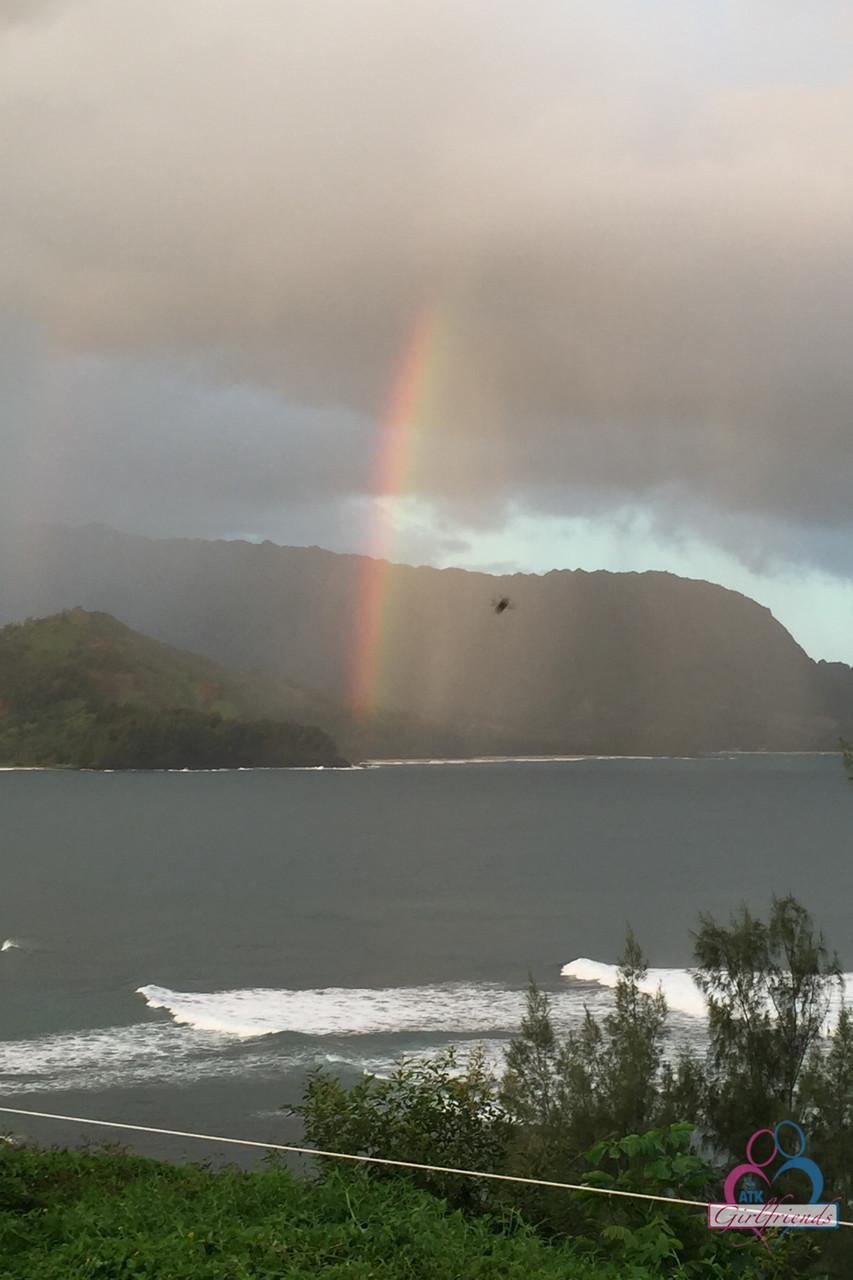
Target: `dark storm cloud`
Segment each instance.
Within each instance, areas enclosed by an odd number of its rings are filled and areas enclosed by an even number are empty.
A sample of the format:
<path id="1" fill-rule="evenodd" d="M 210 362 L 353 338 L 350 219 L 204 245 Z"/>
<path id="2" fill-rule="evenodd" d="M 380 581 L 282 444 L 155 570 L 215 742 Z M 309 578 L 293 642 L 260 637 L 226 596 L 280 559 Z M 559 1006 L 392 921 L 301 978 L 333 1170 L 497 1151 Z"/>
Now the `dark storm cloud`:
<path id="1" fill-rule="evenodd" d="M 789 4 L 555 3 L 289 0 L 80 0 L 11 10 L 53 19 L 9 26 L 0 45 L 0 113 L 4 122 L 0 211 L 0 303 L 43 335 L 51 348 L 33 357 L 28 413 L 14 365 L 7 376 L 10 438 L 34 481 L 47 456 L 66 479 L 63 501 L 85 514 L 92 491 L 149 510 L 151 522 L 176 509 L 199 530 L 239 526 L 280 503 L 357 503 L 375 484 L 376 425 L 405 336 L 426 306 L 437 318 L 413 480 L 419 495 L 470 524 L 501 520 L 509 500 L 534 513 L 646 501 L 682 520 L 720 521 L 712 536 L 724 541 L 726 513 L 781 529 L 792 553 L 834 564 L 851 521 L 853 370 L 847 351 L 853 318 L 853 80 L 845 78 L 852 27 L 844 5 L 829 3 L 808 17 Z M 69 401 L 65 417 L 45 401 L 45 385 Z"/>
<path id="2" fill-rule="evenodd" d="M 83 511 L 98 511 L 100 518 L 139 522 L 146 514 L 180 513 L 181 532 L 190 532 L 201 524 L 208 534 L 224 527 L 252 528 L 253 520 L 279 508 L 284 495 L 290 503 L 314 507 L 340 498 L 340 469 L 346 470 L 356 492 L 369 484 L 369 425 L 350 413 L 290 405 L 273 391 L 249 386 L 221 386 L 160 362 L 86 357 L 49 362 L 36 344 L 7 329 L 5 347 L 10 358 L 0 364 L 0 379 L 9 416 L 3 446 L 9 464 L 0 470 L 0 501 L 4 510 L 24 517 L 34 494 L 43 494 L 54 514 L 71 521 Z"/>
<path id="3" fill-rule="evenodd" d="M 85 357 L 50 361 L 37 337 L 13 324 L 0 322 L 0 395 L 4 408 L 4 429 L 0 437 L 0 523 L 48 518 L 60 522 L 101 521 L 135 532 L 207 537 L 264 535 L 295 544 L 317 543 L 341 551 L 366 548 L 375 520 L 361 496 L 370 490 L 375 469 L 372 423 L 346 410 L 293 405 L 272 389 L 212 382 L 207 362 L 196 361 L 192 369 L 164 361 Z M 406 548 L 421 559 L 467 546 L 435 520 L 421 534 L 411 529 Z M 341 473 L 350 489 L 342 495 Z"/>

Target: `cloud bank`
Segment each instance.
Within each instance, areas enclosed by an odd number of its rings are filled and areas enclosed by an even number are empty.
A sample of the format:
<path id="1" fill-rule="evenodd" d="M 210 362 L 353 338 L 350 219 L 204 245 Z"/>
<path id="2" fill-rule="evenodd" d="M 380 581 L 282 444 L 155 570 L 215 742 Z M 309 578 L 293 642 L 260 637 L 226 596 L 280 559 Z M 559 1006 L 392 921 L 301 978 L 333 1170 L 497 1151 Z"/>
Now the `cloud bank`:
<path id="1" fill-rule="evenodd" d="M 8 357 L 0 370 L 6 503 L 111 517 L 111 507 L 138 514 L 137 523 L 228 532 L 277 507 L 313 507 L 321 533 L 349 520 L 376 490 L 377 429 L 406 337 L 427 307 L 437 321 L 408 488 L 453 527 L 496 527 L 512 510 L 553 516 L 649 505 L 661 520 L 761 556 L 767 548 L 852 575 L 853 369 L 847 350 L 853 317 L 853 84 L 848 6 L 735 3 L 461 0 L 246 0 L 17 0 L 0 20 L 0 303 Z"/>

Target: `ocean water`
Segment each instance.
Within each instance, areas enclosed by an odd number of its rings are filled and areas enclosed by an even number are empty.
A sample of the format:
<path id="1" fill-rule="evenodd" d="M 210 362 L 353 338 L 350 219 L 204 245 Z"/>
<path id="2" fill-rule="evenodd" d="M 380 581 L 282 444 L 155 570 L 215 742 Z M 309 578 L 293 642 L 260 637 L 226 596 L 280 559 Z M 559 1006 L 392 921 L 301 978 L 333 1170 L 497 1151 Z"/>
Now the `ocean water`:
<path id="1" fill-rule="evenodd" d="M 699 760 L 599 760 L 400 764 L 353 770 L 119 774 L 0 772 L 0 1105 L 273 1141 L 290 1142 L 298 1130 L 279 1108 L 299 1098 L 307 1070 L 322 1064 L 352 1080 L 363 1070 L 386 1071 L 400 1055 L 426 1055 L 450 1043 L 483 1045 L 496 1069 L 521 1016 L 529 973 L 551 993 L 556 1022 L 567 1029 L 588 1005 L 602 1013 L 608 1006 L 625 925 L 631 923 L 670 1002 L 674 1043 L 703 1038 L 703 1005 L 689 975 L 692 932 L 700 909 L 723 915 L 742 901 L 764 911 L 773 893 L 793 892 L 811 908 L 846 968 L 853 969 L 853 789 L 832 756 L 723 756 Z M 238 1153 L 185 1140 L 93 1133 L 76 1124 L 0 1115 L 0 1127 L 50 1143 L 119 1136 L 140 1151 L 192 1159 L 234 1159 Z"/>

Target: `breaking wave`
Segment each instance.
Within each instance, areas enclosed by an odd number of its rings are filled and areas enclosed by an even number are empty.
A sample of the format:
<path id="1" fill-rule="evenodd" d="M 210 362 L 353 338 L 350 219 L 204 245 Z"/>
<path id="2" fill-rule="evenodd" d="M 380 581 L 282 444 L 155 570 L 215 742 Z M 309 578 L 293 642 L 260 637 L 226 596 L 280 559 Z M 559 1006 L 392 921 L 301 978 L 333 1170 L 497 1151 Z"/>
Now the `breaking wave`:
<path id="1" fill-rule="evenodd" d="M 199 1030 L 249 1038 L 287 1032 L 308 1036 L 357 1036 L 407 1033 L 469 1035 L 505 1031 L 512 1034 L 519 1025 L 525 1006 L 525 991 L 505 988 L 497 984 L 454 984 L 382 989 L 333 987 L 307 990 L 256 988 L 205 993 L 179 992 L 151 984 L 137 989 L 150 1008 L 166 1010 L 176 1022 Z"/>
<path id="2" fill-rule="evenodd" d="M 704 1019 L 707 1013 L 705 999 L 692 977 L 690 970 L 681 968 L 648 968 L 646 979 L 639 984 L 642 990 L 651 994 L 661 988 L 670 1010 L 697 1019 Z M 586 983 L 594 983 L 609 990 L 615 988 L 619 975 L 619 966 L 584 958 L 579 958 L 563 966 L 561 970 L 562 976 Z M 844 973 L 843 978 L 843 1000 L 849 1004 L 853 998 L 853 973 Z M 830 1022 L 836 1016 L 842 1000 L 842 994 L 835 992 L 830 1004 Z"/>
<path id="3" fill-rule="evenodd" d="M 643 991 L 653 994 L 660 988 L 663 992 L 669 1008 L 694 1018 L 704 1018 L 706 1014 L 705 1000 L 687 969 L 673 968 L 650 968 L 644 981 L 639 984 Z M 562 976 L 612 989 L 616 986 L 619 974 L 619 966 L 584 958 L 579 958 L 561 967 Z"/>
<path id="4" fill-rule="evenodd" d="M 129 1025 L 54 1033 L 30 1039 L 0 1042 L 0 1087 L 6 1095 L 73 1090 L 92 1091 L 143 1084 L 187 1084 L 208 1079 L 271 1079 L 322 1064 L 337 1072 L 388 1074 L 402 1057 L 415 1060 L 431 1057 L 452 1043 L 458 1045 L 460 1070 L 473 1047 L 484 1047 L 487 1063 L 496 1073 L 502 1070 L 507 1042 L 517 1032 L 526 1008 L 526 990 L 497 983 L 454 983 L 405 987 L 285 989 L 253 988 L 191 993 L 151 984 L 137 989 L 148 1008 L 169 1016 L 151 1017 Z M 586 1006 L 599 1018 L 613 1008 L 613 990 L 618 980 L 618 965 L 579 957 L 562 967 L 563 986 L 548 993 L 555 1027 L 560 1035 L 579 1023 Z M 671 1010 L 669 1053 L 685 1042 L 700 1047 L 706 1036 L 705 1003 L 686 968 L 651 968 L 643 985 L 651 993 L 661 987 Z M 845 975 L 847 996 L 853 998 L 853 973 Z"/>
<path id="5" fill-rule="evenodd" d="M 206 992 L 184 992 L 150 984 L 137 989 L 150 1009 L 166 1011 L 176 1024 L 244 1040 L 285 1033 L 311 1037 L 406 1036 L 455 1037 L 509 1037 L 517 1033 L 526 1010 L 526 989 L 493 983 L 456 983 L 386 988 L 328 987 L 302 990 L 281 988 L 252 988 Z M 618 967 L 580 958 L 564 967 L 561 974 L 570 981 L 548 994 L 554 1027 L 562 1033 L 578 1023 L 586 1005 L 597 1015 L 612 1008 L 612 992 L 618 976 Z M 680 1013 L 700 1018 L 705 1012 L 702 1000 L 685 970 L 650 970 L 646 989 L 654 991 L 661 980 L 677 1019 Z"/>

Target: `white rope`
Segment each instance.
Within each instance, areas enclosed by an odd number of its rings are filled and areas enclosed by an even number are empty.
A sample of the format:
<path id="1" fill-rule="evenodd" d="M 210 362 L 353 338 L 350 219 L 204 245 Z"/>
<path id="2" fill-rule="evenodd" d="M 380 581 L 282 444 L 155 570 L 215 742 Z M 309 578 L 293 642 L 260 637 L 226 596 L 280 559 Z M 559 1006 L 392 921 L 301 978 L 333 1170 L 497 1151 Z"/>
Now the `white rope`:
<path id="1" fill-rule="evenodd" d="M 461 1176 L 564 1190 L 620 1197 L 707 1209 L 708 1202 L 547 1180 L 378 1157 L 322 1150 L 314 1148 L 160 1128 L 0 1106 L 0 1113 L 10 1114 L 176 1137 L 223 1143 L 303 1155 Z M 840 1222 L 840 1226 L 853 1226 L 853 1222 Z"/>

